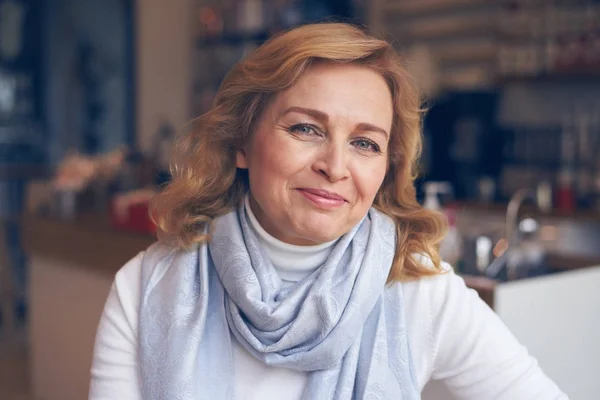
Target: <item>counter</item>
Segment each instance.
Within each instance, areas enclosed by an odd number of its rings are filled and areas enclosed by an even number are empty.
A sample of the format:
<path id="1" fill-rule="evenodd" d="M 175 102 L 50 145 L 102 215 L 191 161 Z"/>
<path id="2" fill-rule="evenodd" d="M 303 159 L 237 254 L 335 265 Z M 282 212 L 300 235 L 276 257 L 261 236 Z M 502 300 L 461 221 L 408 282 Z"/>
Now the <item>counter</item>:
<path id="1" fill-rule="evenodd" d="M 576 221 L 591 221 L 600 223 L 600 209 L 586 209 L 560 210 L 554 208 L 547 212 L 543 212 L 536 206 L 526 202 L 521 206 L 520 211 L 532 216 L 553 219 L 568 219 Z M 508 203 L 486 203 L 470 201 L 460 201 L 455 204 L 458 211 L 476 212 L 490 214 L 505 215 Z"/>
<path id="2" fill-rule="evenodd" d="M 24 217 L 24 241 L 27 252 L 33 255 L 60 261 L 68 265 L 82 267 L 112 277 L 118 270 L 122 266 L 138 252 L 146 248 L 156 240 L 150 235 L 121 232 L 114 230 L 105 216 L 95 214 L 81 215 L 75 220 L 65 220 L 28 216 Z"/>

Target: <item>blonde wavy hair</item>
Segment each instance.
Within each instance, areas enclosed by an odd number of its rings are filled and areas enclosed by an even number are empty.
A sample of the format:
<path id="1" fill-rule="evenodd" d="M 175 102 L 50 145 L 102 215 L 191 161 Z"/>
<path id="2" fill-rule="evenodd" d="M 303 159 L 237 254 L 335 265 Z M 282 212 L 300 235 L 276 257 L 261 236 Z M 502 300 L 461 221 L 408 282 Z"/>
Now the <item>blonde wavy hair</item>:
<path id="1" fill-rule="evenodd" d="M 424 209 L 417 203 L 414 185 L 417 161 L 421 151 L 422 100 L 411 78 L 401 63 L 398 55 L 388 42 L 370 35 L 358 27 L 342 23 L 324 23 L 305 25 L 275 36 L 233 67 L 222 82 L 211 110 L 192 121 L 176 143 L 171 164 L 172 180 L 152 202 L 150 214 L 157 226 L 160 239 L 173 241 L 181 248 L 208 242 L 210 237 L 205 228 L 210 226 L 213 219 L 230 211 L 240 204 L 249 187 L 247 171 L 236 168 L 236 151 L 245 147 L 252 135 L 255 122 L 272 97 L 293 85 L 313 62 L 350 63 L 365 66 L 379 73 L 386 81 L 392 94 L 394 109 L 393 123 L 389 147 L 388 171 L 374 201 L 374 207 L 393 218 L 397 227 L 397 247 L 388 282 L 413 280 L 425 276 L 439 274 L 442 270 L 437 247 L 446 229 L 445 221 L 440 214 Z"/>

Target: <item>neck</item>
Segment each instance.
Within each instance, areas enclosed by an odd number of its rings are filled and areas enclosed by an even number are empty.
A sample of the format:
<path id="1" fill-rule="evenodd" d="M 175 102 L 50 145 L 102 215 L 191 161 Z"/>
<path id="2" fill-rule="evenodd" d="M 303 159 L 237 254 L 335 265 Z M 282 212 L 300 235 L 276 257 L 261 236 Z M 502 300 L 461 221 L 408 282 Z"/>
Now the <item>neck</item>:
<path id="1" fill-rule="evenodd" d="M 245 207 L 249 220 L 250 224 L 260 241 L 269 258 L 277 270 L 281 278 L 286 281 L 298 281 L 309 275 L 317 269 L 325 262 L 337 240 L 316 245 L 309 245 L 303 246 L 286 243 L 270 235 L 259 223 L 252 209 L 248 194 L 245 199 Z"/>

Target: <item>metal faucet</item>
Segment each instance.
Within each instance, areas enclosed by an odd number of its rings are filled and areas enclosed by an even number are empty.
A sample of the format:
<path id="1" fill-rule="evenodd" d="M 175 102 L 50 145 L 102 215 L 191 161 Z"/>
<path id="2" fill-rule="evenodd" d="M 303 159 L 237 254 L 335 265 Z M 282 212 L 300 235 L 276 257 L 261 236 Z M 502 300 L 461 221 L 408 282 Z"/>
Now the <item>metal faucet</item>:
<path id="1" fill-rule="evenodd" d="M 511 250 L 511 247 L 516 245 L 519 237 L 517 233 L 518 217 L 521 207 L 526 200 L 531 200 L 535 202 L 538 208 L 542 211 L 548 211 L 549 203 L 545 198 L 546 188 L 540 185 L 536 191 L 528 188 L 521 189 L 514 193 L 508 204 L 506 214 L 506 234 L 505 239 L 507 242 L 507 248 L 502 255 L 498 256 L 485 270 L 486 275 L 495 277 L 505 265 L 509 268 L 508 274 L 513 275 L 515 271 L 511 271 L 509 265 L 508 254 Z"/>
<path id="2" fill-rule="evenodd" d="M 509 246 L 513 243 L 515 236 L 516 238 L 515 232 L 517 228 L 518 216 L 521 207 L 524 202 L 529 199 L 537 203 L 537 197 L 535 192 L 531 189 L 525 188 L 526 189 L 521 189 L 514 193 L 508 204 L 506 215 L 506 238 Z"/>

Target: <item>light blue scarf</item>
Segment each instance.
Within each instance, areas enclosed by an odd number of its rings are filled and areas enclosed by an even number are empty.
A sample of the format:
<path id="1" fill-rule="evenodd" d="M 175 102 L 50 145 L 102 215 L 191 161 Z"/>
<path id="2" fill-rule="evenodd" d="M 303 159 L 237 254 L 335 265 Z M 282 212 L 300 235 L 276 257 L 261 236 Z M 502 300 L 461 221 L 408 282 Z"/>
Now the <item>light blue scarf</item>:
<path id="1" fill-rule="evenodd" d="M 216 219 L 210 244 L 200 246 L 194 251 L 179 251 L 160 243 L 151 246 L 145 254 L 142 266 L 141 307 L 139 325 L 139 362 L 143 398 L 147 400 L 234 400 L 234 370 L 230 330 L 247 351 L 266 364 L 311 372 L 303 396 L 305 400 L 377 399 L 410 400 L 420 398 L 409 348 L 401 290 L 386 290 L 385 284 L 394 255 L 396 241 L 395 226 L 391 219 L 374 209 L 353 229 L 338 240 L 324 265 L 307 277 L 286 289 L 249 225 L 245 210 L 242 205 L 239 210 Z"/>

